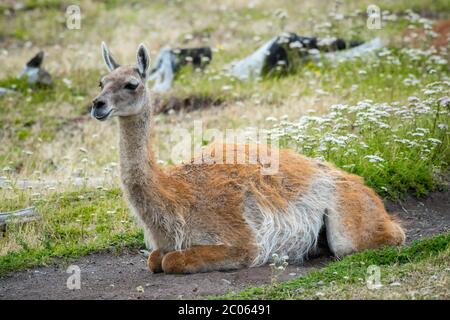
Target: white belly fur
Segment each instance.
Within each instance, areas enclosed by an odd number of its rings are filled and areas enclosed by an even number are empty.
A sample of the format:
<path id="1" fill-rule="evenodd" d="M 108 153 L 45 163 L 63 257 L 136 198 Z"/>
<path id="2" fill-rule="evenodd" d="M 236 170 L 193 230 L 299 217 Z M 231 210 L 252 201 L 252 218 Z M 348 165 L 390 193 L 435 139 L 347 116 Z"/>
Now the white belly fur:
<path id="1" fill-rule="evenodd" d="M 334 178 L 326 173 L 318 173 L 312 179 L 307 191 L 301 194 L 298 199 L 290 202 L 285 211 L 277 212 L 273 212 L 269 209 L 260 206 L 255 200 L 250 197 L 246 198 L 244 216 L 252 231 L 259 249 L 258 254 L 251 266 L 258 266 L 267 263 L 275 253 L 281 256 L 288 256 L 290 261 L 295 262 L 301 262 L 307 255 L 310 251 L 316 247 L 320 230 L 324 222 L 324 215 L 327 213 L 336 212 L 336 202 L 335 197 L 336 191 Z"/>

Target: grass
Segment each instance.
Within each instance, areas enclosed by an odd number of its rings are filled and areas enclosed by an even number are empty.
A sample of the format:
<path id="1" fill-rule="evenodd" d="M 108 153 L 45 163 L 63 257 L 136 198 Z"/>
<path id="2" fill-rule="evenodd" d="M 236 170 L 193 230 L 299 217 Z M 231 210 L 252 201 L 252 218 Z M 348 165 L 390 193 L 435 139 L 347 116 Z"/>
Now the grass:
<path id="1" fill-rule="evenodd" d="M 257 2 L 253 7 L 250 3 L 228 0 L 219 2 L 177 1 L 80 1 L 82 16 L 81 30 L 68 30 L 65 25 L 65 9 L 69 2 L 24 0 L 24 7 L 14 9 L 14 0 L 0 4 L 0 65 L 0 86 L 15 89 L 17 93 L 0 96 L 0 182 L 0 212 L 34 205 L 44 215 L 41 221 L 11 228 L 0 240 L 0 274 L 52 262 L 57 257 L 71 257 L 113 247 L 135 246 L 142 242 L 142 236 L 130 218 L 118 190 L 117 121 L 98 123 L 89 118 L 89 103 L 98 92 L 97 82 L 105 72 L 99 49 L 99 41 L 106 40 L 112 53 L 120 63 L 133 63 L 136 45 L 144 40 L 150 49 L 153 58 L 162 46 L 211 46 L 214 50 L 212 63 L 201 73 L 186 67 L 177 77 L 172 91 L 162 97 L 164 101 L 172 100 L 183 101 L 191 99 L 205 104 L 204 108 L 189 112 L 155 115 L 154 150 L 162 163 L 170 163 L 171 147 L 176 144 L 170 136 L 178 128 L 192 130 L 194 120 L 202 120 L 205 129 L 214 128 L 221 130 L 254 126 L 279 133 L 283 147 L 290 147 L 310 156 L 326 159 L 346 170 L 360 175 L 383 196 L 397 198 L 409 192 L 423 194 L 447 184 L 449 156 L 448 105 L 439 100 L 448 94 L 448 53 L 430 49 L 433 35 L 426 33 L 417 40 L 404 38 L 408 29 L 428 27 L 430 21 L 413 19 L 407 10 L 411 8 L 433 20 L 449 19 L 448 1 L 378 1 L 380 9 L 398 13 L 397 20 L 385 22 L 382 30 L 367 30 L 364 13 L 370 1 L 347 1 L 340 4 L 327 1 L 304 1 L 301 6 L 291 0 Z M 242 58 L 282 31 L 294 31 L 301 35 L 328 36 L 366 40 L 381 36 L 388 49 L 369 60 L 359 59 L 338 64 L 322 63 L 305 63 L 283 77 L 273 76 L 245 82 L 227 76 L 223 68 L 234 60 Z M 26 82 L 15 78 L 25 62 L 40 49 L 45 51 L 44 67 L 53 75 L 54 83 L 48 87 L 29 87 Z M 71 182 L 76 178 L 104 178 L 98 187 L 74 187 Z M 429 108 L 425 113 L 418 112 L 423 104 Z M 316 116 L 301 124 L 299 118 Z M 202 137 L 194 137 L 195 142 L 204 143 Z M 433 94 L 424 93 L 425 88 L 434 90 Z M 439 83 L 440 88 L 433 88 L 433 83 Z M 30 186 L 21 188 L 24 181 Z M 345 15 L 342 20 L 336 12 Z"/>
<path id="2" fill-rule="evenodd" d="M 419 196 L 438 188 L 446 186 L 446 176 L 448 171 L 450 148 L 448 129 L 450 123 L 448 115 L 450 106 L 444 93 L 448 90 L 448 83 L 435 83 L 424 90 L 429 92 L 429 96 L 423 100 L 411 96 L 409 104 L 389 103 L 375 104 L 370 100 L 365 100 L 353 105 L 334 105 L 329 114 L 322 116 L 311 115 L 302 117 L 298 122 L 280 121 L 271 131 L 273 137 L 279 137 L 281 146 L 294 148 L 300 153 L 332 162 L 343 169 L 364 177 L 367 184 L 380 193 L 391 198 L 401 197 L 408 192 L 413 192 Z M 433 92 L 432 87 L 438 89 Z"/>
<path id="3" fill-rule="evenodd" d="M 35 222 L 22 225 L 10 224 L 4 236 L 0 238 L 0 276 L 12 271 L 54 262 L 56 258 L 65 258 L 82 256 L 88 253 L 107 249 L 114 250 L 119 250 L 124 247 L 141 247 L 143 242 L 143 235 L 131 220 L 118 189 L 91 190 L 83 188 L 79 190 L 61 193 L 49 191 L 42 194 L 34 194 L 31 198 L 25 193 L 17 191 L 16 196 L 2 202 L 1 210 L 12 210 L 23 207 L 23 203 L 32 204 L 41 215 L 41 219 Z"/>
<path id="4" fill-rule="evenodd" d="M 231 293 L 219 298 L 230 299 L 390 299 L 447 299 L 450 293 L 449 289 L 450 263 L 448 258 L 450 254 L 450 234 L 446 233 L 433 238 L 416 241 L 408 247 L 400 248 L 393 248 L 389 247 L 375 250 L 369 250 L 346 257 L 339 261 L 332 262 L 320 270 L 313 271 L 306 275 L 289 281 L 255 288 L 250 288 L 238 293 Z M 377 266 L 380 271 L 380 288 L 367 287 L 366 281 L 371 281 L 371 272 L 368 266 Z"/>

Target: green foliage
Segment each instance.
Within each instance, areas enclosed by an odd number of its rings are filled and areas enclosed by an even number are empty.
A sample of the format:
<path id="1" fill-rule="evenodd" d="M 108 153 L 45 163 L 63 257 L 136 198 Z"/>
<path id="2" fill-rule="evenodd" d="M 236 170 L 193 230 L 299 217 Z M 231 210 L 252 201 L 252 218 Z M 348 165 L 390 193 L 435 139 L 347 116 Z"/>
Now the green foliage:
<path id="1" fill-rule="evenodd" d="M 280 121 L 271 131 L 272 137 L 279 139 L 282 147 L 292 147 L 302 154 L 332 162 L 343 169 L 364 177 L 368 185 L 376 189 L 379 193 L 387 195 L 393 198 L 400 197 L 411 191 L 419 195 L 442 186 L 441 182 L 448 170 L 450 145 L 449 134 L 450 119 L 449 114 L 449 102 L 445 95 L 448 90 L 448 82 L 436 82 L 427 86 L 423 90 L 427 96 L 423 101 L 416 97 L 410 97 L 410 102 L 404 106 L 399 103 L 374 103 L 370 100 L 361 101 L 354 105 L 336 105 L 331 107 L 331 112 L 324 116 L 304 116 L 298 122 Z"/>
<path id="2" fill-rule="evenodd" d="M 8 253 L 0 256 L 0 276 L 11 271 L 50 263 L 57 258 L 65 258 L 82 256 L 90 252 L 115 248 L 119 249 L 125 247 L 141 247 L 143 243 L 143 234 L 135 226 L 122 199 L 119 189 L 105 190 L 84 190 L 62 193 L 54 193 L 47 195 L 35 195 L 30 198 L 24 193 L 23 197 L 13 200 L 2 199 L 2 209 L 11 210 L 29 205 L 33 205 L 42 216 L 37 222 L 20 225 L 10 224 L 6 234 L 0 240 L 0 247 L 16 243 L 15 247 L 10 249 Z"/>

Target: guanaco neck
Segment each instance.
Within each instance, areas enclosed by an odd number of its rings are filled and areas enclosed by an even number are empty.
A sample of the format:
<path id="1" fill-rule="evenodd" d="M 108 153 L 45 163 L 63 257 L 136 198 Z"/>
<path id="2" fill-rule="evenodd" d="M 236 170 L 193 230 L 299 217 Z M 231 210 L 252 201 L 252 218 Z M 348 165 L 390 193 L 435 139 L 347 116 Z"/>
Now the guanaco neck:
<path id="1" fill-rule="evenodd" d="M 147 212 L 151 209 L 153 210 L 158 209 L 158 204 L 161 203 L 158 191 L 157 180 L 157 174 L 158 168 L 153 159 L 150 144 L 151 119 L 152 111 L 148 96 L 146 93 L 143 109 L 140 114 L 126 117 L 119 117 L 120 136 L 119 139 L 121 176 L 123 185 L 131 204 L 137 209 L 142 209 Z"/>

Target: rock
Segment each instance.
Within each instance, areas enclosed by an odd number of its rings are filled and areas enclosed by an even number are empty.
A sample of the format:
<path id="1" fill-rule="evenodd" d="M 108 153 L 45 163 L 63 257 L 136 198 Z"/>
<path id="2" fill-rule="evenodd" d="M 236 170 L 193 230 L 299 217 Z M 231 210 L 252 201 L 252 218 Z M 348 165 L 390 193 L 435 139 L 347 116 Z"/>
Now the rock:
<path id="1" fill-rule="evenodd" d="M 143 287 L 142 286 L 138 286 L 137 288 L 136 286 L 136 291 L 140 293 L 144 293 L 145 291 Z"/>
<path id="2" fill-rule="evenodd" d="M 50 74 L 42 67 L 42 63 L 44 58 L 44 52 L 40 51 L 28 61 L 19 75 L 19 78 L 26 77 L 28 81 L 28 83 L 34 85 L 34 84 L 49 85 L 52 83 L 52 78 Z"/>
<path id="3" fill-rule="evenodd" d="M 151 253 L 147 250 L 139 250 L 139 251 L 143 256 L 147 258 L 150 254 Z"/>
<path id="4" fill-rule="evenodd" d="M 154 65 L 150 72 L 149 80 L 154 81 L 153 91 L 160 93 L 165 92 L 171 89 L 175 74 L 185 65 L 190 64 L 196 69 L 197 68 L 204 69 L 211 60 L 212 58 L 212 50 L 208 47 L 200 47 L 196 48 L 175 48 L 177 49 L 165 48 L 161 49 L 157 57 Z"/>
<path id="5" fill-rule="evenodd" d="M 233 64 L 228 68 L 231 75 L 240 79 L 247 79 L 254 78 L 269 74 L 275 71 L 285 71 L 303 64 L 309 61 L 320 61 L 322 52 L 324 57 L 332 62 L 355 58 L 353 57 L 364 55 L 382 47 L 381 41 L 377 38 L 366 43 L 362 43 L 355 41 L 346 41 L 341 39 L 335 38 L 318 39 L 313 37 L 306 37 L 300 36 L 294 33 L 282 33 L 282 34 L 269 40 L 253 53 L 245 58 Z"/>

